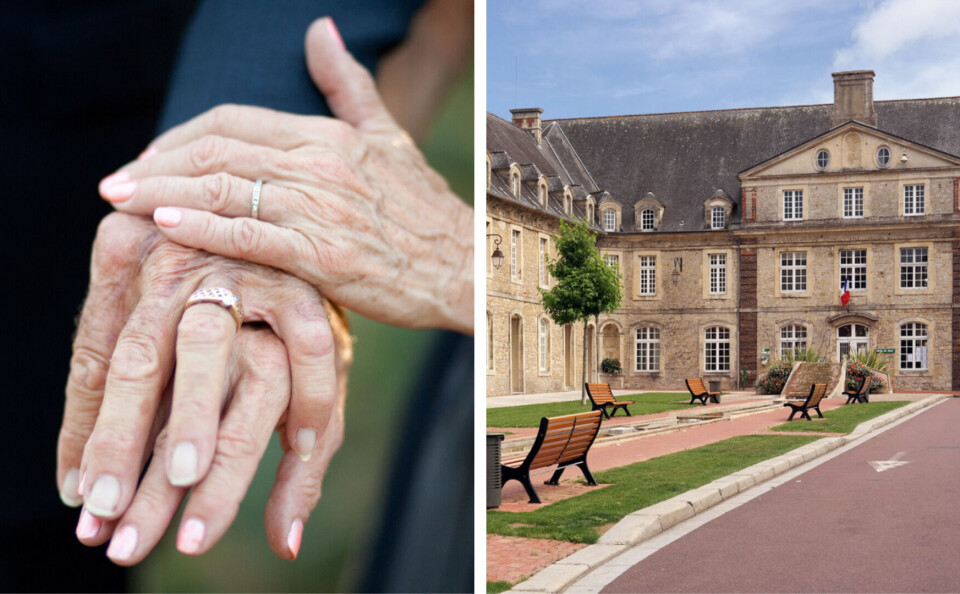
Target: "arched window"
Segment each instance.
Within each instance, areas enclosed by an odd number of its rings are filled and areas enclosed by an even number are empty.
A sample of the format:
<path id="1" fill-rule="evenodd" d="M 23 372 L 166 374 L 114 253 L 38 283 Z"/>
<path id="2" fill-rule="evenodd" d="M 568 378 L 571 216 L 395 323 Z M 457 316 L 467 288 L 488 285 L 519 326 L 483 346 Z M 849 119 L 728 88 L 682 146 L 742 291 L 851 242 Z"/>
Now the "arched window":
<path id="1" fill-rule="evenodd" d="M 789 325 L 781 328 L 780 333 L 780 359 L 786 359 L 807 349 L 807 332 L 806 327 L 799 325 Z"/>
<path id="2" fill-rule="evenodd" d="M 635 342 L 635 370 L 639 372 L 658 372 L 660 369 L 659 363 L 660 359 L 660 333 L 659 329 L 651 327 L 645 327 L 636 329 Z"/>
<path id="3" fill-rule="evenodd" d="M 492 314 L 488 311 L 486 315 L 487 317 L 487 367 L 488 371 L 494 371 L 494 343 L 493 339 L 494 335 L 493 326 L 493 319 Z"/>
<path id="4" fill-rule="evenodd" d="M 512 192 L 515 197 L 519 197 L 521 190 L 521 180 L 519 172 L 513 171 L 511 174 L 511 188 Z"/>
<path id="5" fill-rule="evenodd" d="M 915 322 L 900 325 L 900 370 L 928 370 L 928 328 L 926 324 Z"/>
<path id="6" fill-rule="evenodd" d="M 616 230 L 616 212 L 611 207 L 602 211 L 603 217 L 604 231 L 612 232 Z"/>
<path id="7" fill-rule="evenodd" d="M 711 227 L 714 229 L 723 229 L 725 226 L 725 219 L 726 215 L 724 207 L 720 206 L 715 206 L 712 208 Z"/>
<path id="8" fill-rule="evenodd" d="M 854 323 L 841 326 L 837 328 L 838 358 L 842 361 L 844 357 L 851 353 L 868 350 L 869 348 L 869 328 L 861 324 Z"/>
<path id="9" fill-rule="evenodd" d="M 730 372 L 730 329 L 723 327 L 710 327 L 705 330 L 704 355 L 704 364 L 706 372 Z"/>
<path id="10" fill-rule="evenodd" d="M 550 346 L 549 333 L 549 324 L 545 318 L 541 318 L 539 321 L 539 367 L 540 371 L 549 371 L 549 350 Z"/>
<path id="11" fill-rule="evenodd" d="M 538 198 L 542 207 L 546 208 L 548 204 L 548 188 L 545 182 L 541 182 L 538 186 Z"/>
<path id="12" fill-rule="evenodd" d="M 587 217 L 587 221 L 590 226 L 594 224 L 594 204 L 587 204 L 586 209 Z"/>
<path id="13" fill-rule="evenodd" d="M 654 230 L 654 211 L 651 209 L 644 209 L 641 213 L 641 231 L 650 231 Z"/>

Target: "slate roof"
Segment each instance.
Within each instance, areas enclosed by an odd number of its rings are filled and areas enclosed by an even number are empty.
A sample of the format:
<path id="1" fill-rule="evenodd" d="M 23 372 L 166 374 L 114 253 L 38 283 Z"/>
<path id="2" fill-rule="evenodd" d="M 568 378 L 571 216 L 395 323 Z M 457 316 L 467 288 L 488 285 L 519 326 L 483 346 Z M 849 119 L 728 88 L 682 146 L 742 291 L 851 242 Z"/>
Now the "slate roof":
<path id="1" fill-rule="evenodd" d="M 703 203 L 719 189 L 725 191 L 739 205 L 740 189 L 738 173 L 828 131 L 833 104 L 724 110 L 680 113 L 549 120 L 544 122 L 545 136 L 567 141 L 560 152 L 573 150 L 598 188 L 608 191 L 621 205 L 623 231 L 635 230 L 633 205 L 650 191 L 666 206 L 659 231 L 698 231 L 704 228 Z M 879 129 L 923 145 L 954 155 L 960 154 L 960 97 L 886 101 L 875 101 Z M 730 225 L 739 225 L 741 211 L 738 207 L 732 215 Z M 488 147 L 499 148 L 491 139 L 488 115 Z"/>

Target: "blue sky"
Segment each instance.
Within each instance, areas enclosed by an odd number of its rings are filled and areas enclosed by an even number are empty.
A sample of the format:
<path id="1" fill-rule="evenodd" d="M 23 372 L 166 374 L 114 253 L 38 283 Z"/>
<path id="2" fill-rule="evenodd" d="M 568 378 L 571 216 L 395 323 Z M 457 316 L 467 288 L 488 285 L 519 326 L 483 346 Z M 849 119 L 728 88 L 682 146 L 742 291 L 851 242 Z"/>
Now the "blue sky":
<path id="1" fill-rule="evenodd" d="M 833 102 L 832 71 L 870 69 L 876 72 L 874 92 L 877 100 L 960 95 L 960 0 L 804 0 L 800 2 L 770 0 L 487 0 L 487 110 L 508 119 L 511 107 L 542 107 L 544 119 L 822 103 Z M 519 88 L 515 87 L 515 60 L 519 57 Z"/>

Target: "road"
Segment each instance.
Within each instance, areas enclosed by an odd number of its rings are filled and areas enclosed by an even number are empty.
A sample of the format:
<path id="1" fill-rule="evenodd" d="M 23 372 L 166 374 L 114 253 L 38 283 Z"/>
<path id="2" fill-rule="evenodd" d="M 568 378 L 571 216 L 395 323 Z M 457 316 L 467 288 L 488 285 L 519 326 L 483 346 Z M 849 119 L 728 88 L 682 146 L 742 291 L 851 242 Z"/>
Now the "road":
<path id="1" fill-rule="evenodd" d="M 734 509 L 656 551 L 606 585 L 604 592 L 960 592 L 960 399 L 955 398 L 939 404 Z"/>

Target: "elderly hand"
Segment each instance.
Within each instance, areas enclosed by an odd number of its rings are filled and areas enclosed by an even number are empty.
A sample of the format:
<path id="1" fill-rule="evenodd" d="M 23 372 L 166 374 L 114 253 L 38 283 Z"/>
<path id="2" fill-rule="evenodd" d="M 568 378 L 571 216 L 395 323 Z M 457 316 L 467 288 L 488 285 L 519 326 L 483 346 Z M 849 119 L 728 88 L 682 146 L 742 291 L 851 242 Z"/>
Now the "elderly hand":
<path id="1" fill-rule="evenodd" d="M 250 402 L 250 396 L 239 399 L 242 384 L 253 394 L 259 389 L 245 381 L 256 367 L 247 363 L 257 352 L 241 353 L 239 372 L 229 366 L 237 326 L 229 312 L 218 304 L 202 303 L 183 309 L 187 298 L 196 288 L 224 286 L 243 298 L 246 321 L 266 321 L 285 345 L 290 365 L 278 382 L 292 381 L 292 399 L 283 438 L 304 461 L 321 452 L 312 465 L 285 458 L 278 481 L 287 483 L 281 490 L 284 509 L 309 512 L 319 493 L 319 481 L 342 433 L 339 402 L 345 389 L 345 369 L 350 357 L 350 345 L 343 327 L 334 335 L 319 295 L 305 283 L 276 270 L 198 252 L 167 242 L 147 219 L 114 213 L 102 221 L 94 247 L 91 269 L 91 286 L 75 338 L 63 424 L 60 433 L 57 476 L 63 501 L 76 506 L 82 497 L 86 509 L 79 527 L 89 536 L 91 521 L 115 520 L 126 511 L 134 495 L 143 461 L 153 447 L 150 437 L 162 425 L 161 396 L 166 390 L 172 394 L 171 411 L 153 473 L 166 476 L 171 486 L 187 487 L 198 483 L 228 447 L 240 452 L 241 458 L 259 460 L 258 439 L 234 440 L 218 436 L 222 399 L 236 389 L 239 401 Z M 244 491 L 227 493 L 221 477 L 209 483 L 209 489 L 227 503 Z M 224 532 L 236 510 L 224 505 L 213 525 Z M 295 516 L 276 516 L 272 532 L 288 534 Z M 212 530 L 191 553 L 203 551 L 220 535 Z M 270 401 L 285 400 L 287 389 L 273 386 Z M 230 371 L 238 380 L 236 387 L 227 383 Z M 271 430 L 277 419 L 267 419 Z"/>
<path id="2" fill-rule="evenodd" d="M 255 107 L 220 106 L 158 137 L 139 159 L 101 181 L 100 194 L 123 212 L 152 215 L 163 233 L 172 241 L 213 253 L 278 267 L 318 287 L 329 298 L 372 319 L 411 328 L 435 327 L 473 333 L 473 211 L 450 191 L 445 181 L 430 168 L 409 137 L 386 111 L 369 73 L 345 50 L 329 19 L 319 19 L 309 29 L 306 38 L 307 64 L 312 78 L 339 119 L 292 115 Z M 257 218 L 252 216 L 251 202 L 256 180 L 263 180 Z"/>

